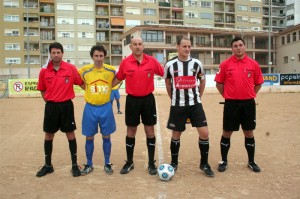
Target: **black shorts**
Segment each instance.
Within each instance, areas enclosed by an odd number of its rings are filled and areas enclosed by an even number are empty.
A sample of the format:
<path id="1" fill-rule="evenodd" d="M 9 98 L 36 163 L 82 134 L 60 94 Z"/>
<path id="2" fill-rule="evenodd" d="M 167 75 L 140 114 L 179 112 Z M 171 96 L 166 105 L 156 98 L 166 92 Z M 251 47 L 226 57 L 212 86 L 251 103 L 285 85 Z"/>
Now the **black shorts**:
<path id="1" fill-rule="evenodd" d="M 238 131 L 239 129 L 240 124 L 242 128 L 244 130 L 254 130 L 256 126 L 256 107 L 254 98 L 249 100 L 225 100 L 223 116 L 223 130 L 228 131 Z"/>
<path id="2" fill-rule="evenodd" d="M 140 117 L 141 119 L 143 124 L 149 126 L 155 125 L 157 123 L 156 110 L 156 105 L 154 96 L 152 93 L 148 95 L 143 97 L 136 97 L 131 95 L 127 95 L 126 97 L 125 114 L 125 122 L 127 126 L 137 127 L 140 123 Z"/>
<path id="3" fill-rule="evenodd" d="M 47 102 L 45 106 L 44 118 L 43 131 L 47 133 L 56 133 L 59 129 L 63 132 L 70 132 L 75 130 L 76 129 L 76 125 L 74 115 L 74 109 L 73 102 L 70 100 L 63 102 Z"/>
<path id="4" fill-rule="evenodd" d="M 172 130 L 177 131 L 183 132 L 186 128 L 186 122 L 189 117 L 192 127 L 203 127 L 208 125 L 206 119 L 205 113 L 203 109 L 203 107 L 201 103 L 195 105 L 191 106 L 182 107 L 176 106 L 171 106 L 170 111 L 169 119 L 168 121 L 167 128 Z"/>

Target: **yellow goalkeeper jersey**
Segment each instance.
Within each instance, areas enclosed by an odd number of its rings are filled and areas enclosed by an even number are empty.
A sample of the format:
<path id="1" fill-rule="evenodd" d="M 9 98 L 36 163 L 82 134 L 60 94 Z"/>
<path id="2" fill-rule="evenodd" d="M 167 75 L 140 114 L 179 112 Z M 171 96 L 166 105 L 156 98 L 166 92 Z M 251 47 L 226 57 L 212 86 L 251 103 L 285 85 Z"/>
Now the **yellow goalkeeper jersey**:
<path id="1" fill-rule="evenodd" d="M 110 98 L 112 87 L 112 82 L 114 78 L 116 70 L 114 66 L 103 64 L 103 67 L 100 69 L 94 67 L 94 64 L 88 64 L 90 65 L 86 65 L 79 69 L 79 72 L 81 77 L 85 84 L 85 90 L 84 97 L 86 101 L 87 102 L 94 105 L 101 105 L 110 102 Z"/>

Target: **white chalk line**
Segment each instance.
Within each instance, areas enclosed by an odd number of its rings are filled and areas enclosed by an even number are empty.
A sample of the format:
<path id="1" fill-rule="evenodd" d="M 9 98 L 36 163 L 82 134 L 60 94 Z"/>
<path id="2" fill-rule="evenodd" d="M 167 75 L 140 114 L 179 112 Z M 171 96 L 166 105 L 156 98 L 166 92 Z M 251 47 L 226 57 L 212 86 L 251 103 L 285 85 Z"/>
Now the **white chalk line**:
<path id="1" fill-rule="evenodd" d="M 156 113 L 157 118 L 156 131 L 156 141 L 158 153 L 158 166 L 164 163 L 163 151 L 162 144 L 161 132 L 159 116 L 159 109 L 157 104 L 156 102 L 157 115 Z M 166 192 L 165 194 L 166 188 L 165 183 L 162 183 L 159 189 L 158 198 L 159 199 L 166 199 L 167 197 Z"/>

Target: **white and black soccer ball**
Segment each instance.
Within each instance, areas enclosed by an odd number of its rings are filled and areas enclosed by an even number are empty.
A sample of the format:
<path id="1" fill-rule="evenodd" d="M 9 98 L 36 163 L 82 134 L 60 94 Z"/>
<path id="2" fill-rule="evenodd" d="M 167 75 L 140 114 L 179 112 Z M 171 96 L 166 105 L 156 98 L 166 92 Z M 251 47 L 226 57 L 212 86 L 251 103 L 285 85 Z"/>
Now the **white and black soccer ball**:
<path id="1" fill-rule="evenodd" d="M 163 163 L 165 164 L 162 164 L 158 167 L 157 172 L 158 175 L 160 180 L 164 181 L 168 181 L 172 179 L 171 178 L 174 176 L 175 172 L 173 167 L 169 164 Z"/>

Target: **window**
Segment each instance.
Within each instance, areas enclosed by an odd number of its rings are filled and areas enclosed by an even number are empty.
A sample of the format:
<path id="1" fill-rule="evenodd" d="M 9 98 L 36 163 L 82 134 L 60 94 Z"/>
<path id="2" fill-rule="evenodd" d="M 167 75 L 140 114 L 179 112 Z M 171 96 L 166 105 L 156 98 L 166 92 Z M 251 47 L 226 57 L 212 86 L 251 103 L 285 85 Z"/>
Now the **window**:
<path id="1" fill-rule="evenodd" d="M 252 7 L 250 8 L 251 12 L 261 13 L 260 12 L 260 7 Z"/>
<path id="2" fill-rule="evenodd" d="M 170 35 L 166 35 L 166 44 L 172 44 L 172 36 Z"/>
<path id="3" fill-rule="evenodd" d="M 75 59 L 74 58 L 66 57 L 64 58 L 63 59 L 67 62 L 73 64 L 75 64 Z"/>
<path id="4" fill-rule="evenodd" d="M 287 43 L 290 43 L 290 34 L 287 34 Z"/>
<path id="5" fill-rule="evenodd" d="M 188 6 L 192 7 L 196 7 L 197 5 L 197 1 L 189 0 L 188 1 Z"/>
<path id="6" fill-rule="evenodd" d="M 68 52 L 73 51 L 74 51 L 75 47 L 74 49 L 74 45 L 70 44 L 68 45 L 64 45 L 64 51 Z"/>
<path id="7" fill-rule="evenodd" d="M 284 56 L 284 63 L 288 63 L 288 56 Z"/>
<path id="8" fill-rule="evenodd" d="M 197 18 L 195 13 L 191 12 L 186 12 L 185 15 L 187 18 Z"/>
<path id="9" fill-rule="evenodd" d="M 156 3 L 156 0 L 143 0 L 144 3 Z"/>
<path id="10" fill-rule="evenodd" d="M 86 52 L 91 51 L 89 50 L 93 47 L 89 45 L 78 45 L 78 51 L 88 51 Z"/>
<path id="11" fill-rule="evenodd" d="M 155 21 L 144 21 L 144 25 L 153 24 L 157 24 L 157 22 Z"/>
<path id="12" fill-rule="evenodd" d="M 126 20 L 126 26 L 134 26 L 141 25 L 141 21 L 139 20 Z"/>
<path id="13" fill-rule="evenodd" d="M 285 45 L 285 36 L 282 36 L 281 39 L 281 45 Z"/>
<path id="14" fill-rule="evenodd" d="M 298 61 L 300 61 L 300 54 L 298 54 Z"/>
<path id="15" fill-rule="evenodd" d="M 203 19 L 213 19 L 213 14 L 211 13 L 200 13 L 200 18 Z"/>
<path id="16" fill-rule="evenodd" d="M 126 11 L 125 9 L 126 13 L 127 14 L 140 15 L 140 8 L 136 7 L 126 7 Z"/>
<path id="17" fill-rule="evenodd" d="M 20 50 L 20 44 L 14 43 L 5 43 L 5 50 Z"/>
<path id="18" fill-rule="evenodd" d="M 294 15 L 288 15 L 287 18 L 288 22 L 290 20 L 294 20 Z"/>
<path id="19" fill-rule="evenodd" d="M 198 44 L 202 45 L 200 44 L 205 44 L 205 37 L 198 37 L 197 36 L 196 41 L 197 39 L 196 44 L 200 45 Z"/>
<path id="20" fill-rule="evenodd" d="M 19 1 L 15 0 L 9 0 L 11 1 L 5 0 L 4 0 L 3 5 L 5 7 L 19 8 Z"/>
<path id="21" fill-rule="evenodd" d="M 163 40 L 163 31 L 149 31 L 145 30 L 143 31 L 142 32 L 142 37 L 143 41 L 148 42 L 162 42 Z"/>
<path id="22" fill-rule="evenodd" d="M 263 19 L 259 18 L 251 17 L 250 19 L 250 23 L 252 23 L 261 24 L 261 20 Z"/>
<path id="23" fill-rule="evenodd" d="M 237 21 L 240 22 L 248 22 L 249 20 L 248 16 L 237 16 Z"/>
<path id="24" fill-rule="evenodd" d="M 93 25 L 93 20 L 88 18 L 78 18 L 77 20 L 77 24 L 86 25 Z"/>
<path id="25" fill-rule="evenodd" d="M 93 11 L 93 6 L 92 5 L 84 4 L 78 4 L 77 6 L 77 10 L 80 11 L 90 12 Z"/>
<path id="26" fill-rule="evenodd" d="M 206 1 L 201 1 L 201 7 L 207 8 L 211 8 L 212 6 L 212 2 Z"/>
<path id="27" fill-rule="evenodd" d="M 78 32 L 78 38 L 94 38 L 93 33 L 94 32 Z"/>
<path id="28" fill-rule="evenodd" d="M 237 5 L 237 10 L 240 11 L 248 11 L 248 7 L 245 5 Z"/>
<path id="29" fill-rule="evenodd" d="M 19 36 L 20 35 L 20 31 L 17 29 L 5 29 L 4 34 L 6 36 Z"/>
<path id="30" fill-rule="evenodd" d="M 205 69 L 204 68 L 205 74 L 209 75 L 207 74 L 211 74 L 211 69 Z"/>
<path id="31" fill-rule="evenodd" d="M 78 61 L 80 65 L 85 65 L 90 64 L 91 61 L 90 58 L 80 58 Z"/>
<path id="32" fill-rule="evenodd" d="M 5 13 L 4 17 L 4 21 L 7 22 L 19 22 L 19 15 L 6 15 Z"/>
<path id="33" fill-rule="evenodd" d="M 146 15 L 156 15 L 156 9 L 144 8 L 143 10 L 143 14 Z"/>
<path id="34" fill-rule="evenodd" d="M 60 24 L 74 24 L 74 18 L 64 17 L 58 17 L 57 19 L 57 23 Z"/>
<path id="35" fill-rule="evenodd" d="M 62 3 L 58 3 L 57 6 L 57 10 L 62 10 L 69 11 L 67 10 L 72 11 L 74 10 L 74 8 L 73 4 Z"/>
<path id="36" fill-rule="evenodd" d="M 296 32 L 294 32 L 293 35 L 293 42 L 297 41 L 296 40 Z"/>
<path id="37" fill-rule="evenodd" d="M 58 31 L 58 37 L 69 38 L 74 38 L 74 32 L 70 31 Z"/>
<path id="38" fill-rule="evenodd" d="M 21 59 L 19 58 L 5 58 L 5 64 L 21 64 Z"/>

